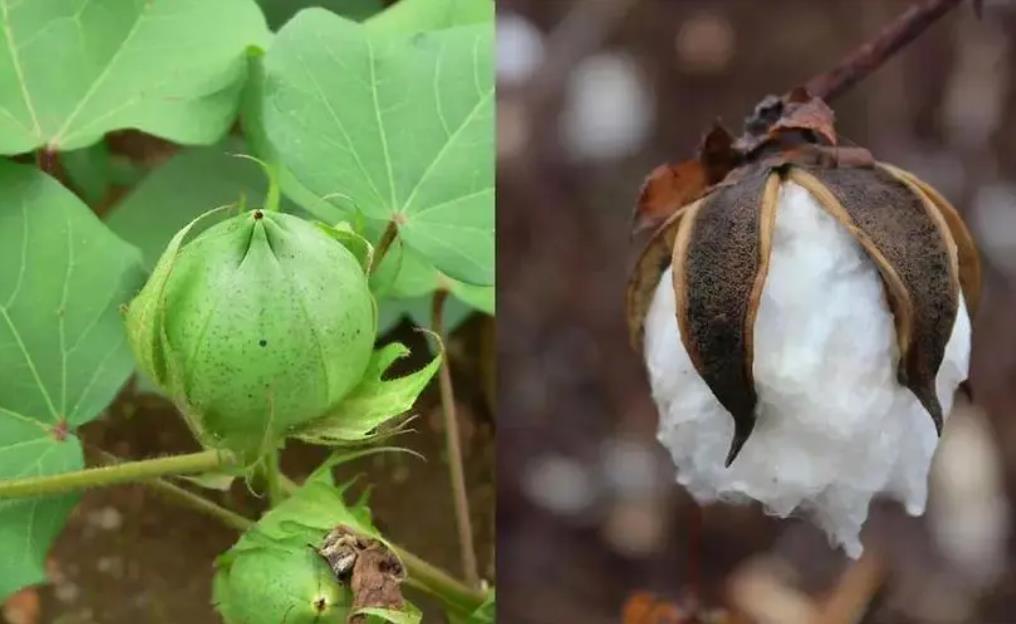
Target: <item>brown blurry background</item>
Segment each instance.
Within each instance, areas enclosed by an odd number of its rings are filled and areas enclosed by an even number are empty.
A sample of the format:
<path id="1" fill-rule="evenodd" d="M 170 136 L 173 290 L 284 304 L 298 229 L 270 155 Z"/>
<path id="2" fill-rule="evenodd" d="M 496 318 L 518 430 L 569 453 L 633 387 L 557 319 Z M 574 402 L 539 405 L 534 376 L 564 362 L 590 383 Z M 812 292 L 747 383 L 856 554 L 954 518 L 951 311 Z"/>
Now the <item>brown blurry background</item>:
<path id="1" fill-rule="evenodd" d="M 620 622 L 623 602 L 635 591 L 652 591 L 664 599 L 683 601 L 689 590 L 689 547 L 697 530 L 689 496 L 676 485 L 669 456 L 655 441 L 656 415 L 640 358 L 629 349 L 622 308 L 626 274 L 637 249 L 628 236 L 632 205 L 644 176 L 659 163 L 688 158 L 711 121 L 719 117 L 736 134 L 743 118 L 764 94 L 783 92 L 831 66 L 910 4 L 904 0 L 498 0 L 499 99 L 498 234 L 499 273 L 498 594 L 503 623 Z M 854 621 L 817 615 L 843 595 L 865 606 L 864 622 L 1016 623 L 1016 553 L 1011 508 L 1016 496 L 1016 124 L 1016 1 L 985 0 L 982 20 L 967 1 L 834 104 L 841 138 L 870 148 L 877 157 L 914 171 L 950 198 L 965 215 L 981 247 L 986 275 L 982 308 L 975 319 L 971 383 L 978 404 L 955 409 L 933 468 L 931 501 L 924 518 L 910 518 L 894 503 L 874 504 L 863 536 L 870 559 L 852 575 L 842 576 L 848 560 L 805 521 L 769 519 L 758 507 L 710 506 L 703 512 L 699 559 L 704 603 L 732 611 L 739 622 Z"/>

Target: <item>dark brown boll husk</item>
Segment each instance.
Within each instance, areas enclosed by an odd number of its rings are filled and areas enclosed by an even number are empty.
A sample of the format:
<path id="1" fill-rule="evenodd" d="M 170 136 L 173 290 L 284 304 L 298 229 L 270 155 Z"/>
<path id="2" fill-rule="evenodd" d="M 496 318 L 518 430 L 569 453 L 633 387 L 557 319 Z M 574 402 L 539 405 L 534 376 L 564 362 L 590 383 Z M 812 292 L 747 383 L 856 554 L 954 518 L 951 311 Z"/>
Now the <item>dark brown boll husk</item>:
<path id="1" fill-rule="evenodd" d="M 865 159 L 800 159 L 787 155 L 737 169 L 722 183 L 706 191 L 702 199 L 679 209 L 654 233 L 633 272 L 628 291 L 628 318 L 632 342 L 641 345 L 644 318 L 661 275 L 666 269 L 666 250 L 672 249 L 677 316 L 683 343 L 696 369 L 721 404 L 731 413 L 736 427 L 726 465 L 733 461 L 754 427 L 757 398 L 752 374 L 754 321 L 766 275 L 780 182 L 792 181 L 801 185 L 856 239 L 880 272 L 897 334 L 899 382 L 913 392 L 929 414 L 940 434 L 943 416 L 936 393 L 935 381 L 957 312 L 961 284 L 971 314 L 977 305 L 981 271 L 974 243 L 956 210 L 930 187 L 907 172 Z"/>

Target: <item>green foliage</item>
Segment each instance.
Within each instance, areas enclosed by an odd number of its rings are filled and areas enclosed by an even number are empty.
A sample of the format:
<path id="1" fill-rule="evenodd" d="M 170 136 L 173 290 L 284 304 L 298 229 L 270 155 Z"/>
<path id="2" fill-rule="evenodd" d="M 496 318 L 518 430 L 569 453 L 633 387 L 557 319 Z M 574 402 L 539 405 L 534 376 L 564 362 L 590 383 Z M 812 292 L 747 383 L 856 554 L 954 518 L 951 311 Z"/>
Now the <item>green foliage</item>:
<path id="1" fill-rule="evenodd" d="M 80 444 L 73 429 L 94 418 L 111 401 L 133 367 L 118 309 L 140 285 L 142 278 L 139 253 L 110 233 L 80 201 L 51 178 L 33 168 L 0 160 L 0 295 L 0 479 L 53 474 L 83 467 Z M 47 548 L 64 523 L 77 496 L 0 501 L 0 597 L 44 578 L 43 562 Z"/>
<path id="2" fill-rule="evenodd" d="M 312 7 L 321 7 L 352 20 L 361 21 L 381 11 L 384 7 L 382 0 L 257 0 L 272 30 L 276 30 L 280 27 L 294 15 L 301 10 Z"/>
<path id="3" fill-rule="evenodd" d="M 174 400 L 203 444 L 241 453 L 246 465 L 190 477 L 200 487 L 223 488 L 290 436 L 326 445 L 362 444 L 393 430 L 384 426 L 408 411 L 441 366 L 440 353 L 415 372 L 387 380 L 390 366 L 409 351 L 397 342 L 372 351 L 378 321 L 406 316 L 429 327 L 432 294 L 446 289 L 445 328 L 453 327 L 474 310 L 494 314 L 494 241 L 493 1 L 487 0 L 400 0 L 385 11 L 380 0 L 0 0 L 0 155 L 21 156 L 38 149 L 57 154 L 66 185 L 107 218 L 105 225 L 57 181 L 32 167 L 0 158 L 0 481 L 79 470 L 84 464 L 76 429 L 106 408 L 136 364 Z M 214 597 L 227 622 L 346 622 L 351 597 L 310 547 L 340 521 L 375 536 L 365 499 L 347 507 L 327 470 L 353 453 L 327 461 L 298 493 L 271 511 L 218 562 Z M 42 562 L 78 496 L 0 500 L 0 597 L 45 578 Z M 135 136 L 105 136 L 127 128 L 189 146 L 154 168 L 129 155 Z M 255 220 L 248 208 L 276 206 L 259 165 L 228 154 L 256 152 L 283 193 L 280 209 Z M 367 279 L 376 241 L 393 221 L 399 234 L 375 274 Z M 421 614 L 410 604 L 404 612 L 370 611 L 370 622 L 416 623 Z M 125 310 L 136 357 L 132 359 L 120 309 L 140 290 L 147 269 L 151 279 Z M 208 210 L 231 203 L 213 214 L 242 213 L 206 228 Z M 243 108 L 243 135 L 224 138 Z M 308 212 L 324 222 L 313 225 L 293 215 Z"/>
<path id="4" fill-rule="evenodd" d="M 495 5 L 493 0 L 401 0 L 387 10 L 369 20 L 366 26 L 375 31 L 411 33 L 436 30 L 472 24 L 491 24 L 495 16 Z"/>
<path id="5" fill-rule="evenodd" d="M 394 219 L 403 242 L 448 276 L 471 283 L 490 286 L 494 278 L 493 25 L 484 23 L 410 34 L 385 30 L 372 31 L 322 10 L 310 9 L 300 13 L 282 28 L 263 60 L 264 76 L 261 107 L 251 123 L 260 123 L 272 151 L 299 182 L 319 198 L 338 192 L 379 229 Z"/>
<path id="6" fill-rule="evenodd" d="M 105 143 L 101 141 L 89 147 L 61 154 L 61 161 L 73 186 L 80 192 L 84 200 L 90 205 L 96 205 L 104 198 L 112 182 L 113 170 L 111 165 L 109 152 Z"/>
<path id="7" fill-rule="evenodd" d="M 253 0 L 175 0 L 171 1 L 113 0 L 98 1 L 38 0 L 17 2 L 1 0 L 0 9 L 0 154 L 15 154 L 44 147 L 51 150 L 70 150 L 90 145 L 110 130 L 132 127 L 182 143 L 213 143 L 225 132 L 235 115 L 238 95 L 246 73 L 246 48 L 267 45 L 269 35 L 262 16 Z"/>
<path id="8" fill-rule="evenodd" d="M 127 319 L 130 340 L 142 370 L 176 401 L 193 431 L 205 446 L 233 450 L 248 464 L 279 445 L 286 432 L 323 416 L 358 384 L 367 365 L 374 337 L 375 313 L 362 266 L 353 254 L 318 228 L 297 217 L 275 212 L 249 211 L 214 225 L 188 243 L 183 243 L 195 220 L 174 237 L 143 290 L 128 308 Z"/>
<path id="9" fill-rule="evenodd" d="M 468 285 L 443 275 L 417 252 L 396 241 L 371 277 L 371 288 L 381 300 L 379 318 L 379 333 L 383 335 L 405 316 L 422 328 L 432 327 L 432 302 L 434 292 L 439 289 L 447 290 L 453 295 L 445 302 L 444 313 L 445 331 L 453 330 L 470 316 L 473 311 L 494 315 L 494 287 Z"/>
<path id="10" fill-rule="evenodd" d="M 246 148 L 240 141 L 229 141 L 216 146 L 183 149 L 164 164 L 153 170 L 136 185 L 106 216 L 106 222 L 113 231 L 142 251 L 145 266 L 151 270 L 175 233 L 205 212 L 219 206 L 244 203 L 249 208 L 261 207 L 268 190 L 268 183 L 258 164 L 231 154 L 242 154 Z M 281 207 L 288 212 L 296 208 L 292 203 L 284 201 Z"/>
<path id="11" fill-rule="evenodd" d="M 495 591 L 491 589 L 487 598 L 483 604 L 470 614 L 464 617 L 449 613 L 449 619 L 452 624 L 493 624 L 496 620 L 496 610 Z"/>

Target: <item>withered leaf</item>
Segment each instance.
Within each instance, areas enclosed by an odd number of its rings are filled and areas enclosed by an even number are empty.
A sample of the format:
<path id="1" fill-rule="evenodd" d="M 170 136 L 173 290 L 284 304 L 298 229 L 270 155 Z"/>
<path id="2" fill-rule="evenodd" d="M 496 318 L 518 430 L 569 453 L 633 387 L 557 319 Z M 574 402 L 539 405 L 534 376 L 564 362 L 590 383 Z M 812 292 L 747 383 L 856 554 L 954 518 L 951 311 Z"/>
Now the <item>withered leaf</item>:
<path id="1" fill-rule="evenodd" d="M 399 558 L 381 541 L 360 533 L 346 525 L 339 525 L 326 536 L 323 545 L 318 551 L 326 560 L 339 581 L 348 584 L 353 595 L 352 613 L 364 608 L 403 609 L 405 602 L 401 593 L 401 584 L 405 578 L 405 570 Z M 350 624 L 361 624 L 367 621 L 366 614 L 356 614 L 349 618 Z"/>
<path id="2" fill-rule="evenodd" d="M 812 132 L 818 137 L 825 140 L 829 145 L 837 145 L 837 136 L 834 128 L 835 114 L 824 101 L 818 98 L 811 98 L 807 101 L 790 103 L 785 107 L 783 116 L 770 128 L 769 135 L 775 138 L 779 133 L 789 130 L 807 130 Z"/>
<path id="3" fill-rule="evenodd" d="M 726 463 L 730 466 L 754 428 L 757 397 L 752 372 L 754 323 L 767 272 L 780 177 L 766 168 L 758 168 L 743 175 L 738 184 L 720 186 L 708 197 L 685 212 L 678 228 L 673 254 L 674 284 L 681 337 L 693 365 L 721 404 L 733 417 L 735 429 Z"/>
<path id="4" fill-rule="evenodd" d="M 704 192 L 709 184 L 706 169 L 698 159 L 684 161 L 674 165 L 666 164 L 656 167 L 650 174 L 644 183 L 633 216 L 632 235 L 657 227 L 684 206 L 690 203 Z"/>
<path id="5" fill-rule="evenodd" d="M 664 272 L 671 264 L 675 238 L 682 215 L 695 206 L 698 202 L 684 206 L 668 218 L 652 235 L 641 252 L 630 274 L 626 294 L 626 314 L 631 346 L 637 351 L 641 351 L 644 334 L 644 321 L 657 287 Z"/>
<path id="6" fill-rule="evenodd" d="M 825 209 L 845 226 L 858 241 L 878 268 L 885 284 L 889 306 L 893 312 L 900 354 L 898 376 L 900 383 L 911 390 L 929 413 L 940 434 L 943 421 L 942 409 L 936 393 L 935 380 L 957 314 L 959 282 L 955 249 L 948 244 L 951 239 L 945 220 L 931 202 L 913 188 L 884 169 L 806 169 L 794 167 L 790 170 L 789 179 L 807 188 Z"/>
<path id="7" fill-rule="evenodd" d="M 656 228 L 681 208 L 703 195 L 711 186 L 721 182 L 739 163 L 739 154 L 732 148 L 733 138 L 720 124 L 714 124 L 704 137 L 699 147 L 697 158 L 683 161 L 676 164 L 666 164 L 656 167 L 644 182 L 632 216 L 632 236 L 643 231 Z"/>

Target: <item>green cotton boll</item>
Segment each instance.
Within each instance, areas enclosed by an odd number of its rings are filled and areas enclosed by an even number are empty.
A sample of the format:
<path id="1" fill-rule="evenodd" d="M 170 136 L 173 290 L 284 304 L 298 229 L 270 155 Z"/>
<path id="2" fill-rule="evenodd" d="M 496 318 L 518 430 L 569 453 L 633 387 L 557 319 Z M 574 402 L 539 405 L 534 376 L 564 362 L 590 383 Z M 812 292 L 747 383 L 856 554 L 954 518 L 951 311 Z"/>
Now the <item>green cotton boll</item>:
<path id="1" fill-rule="evenodd" d="M 342 624 L 346 622 L 352 600 L 349 590 L 337 582 L 323 559 L 309 547 L 266 547 L 227 554 L 219 564 L 213 583 L 213 602 L 226 624 Z"/>
<path id="2" fill-rule="evenodd" d="M 147 284 L 127 310 L 128 334 L 140 366 L 178 405 L 196 436 L 206 446 L 231 450 L 249 464 L 278 444 L 288 431 L 328 414 L 361 379 L 370 357 L 375 336 L 375 311 L 364 270 L 356 256 L 319 226 L 283 213 L 255 210 L 238 215 L 207 229 L 188 243 L 183 241 L 193 223 L 176 235 L 159 262 Z"/>

